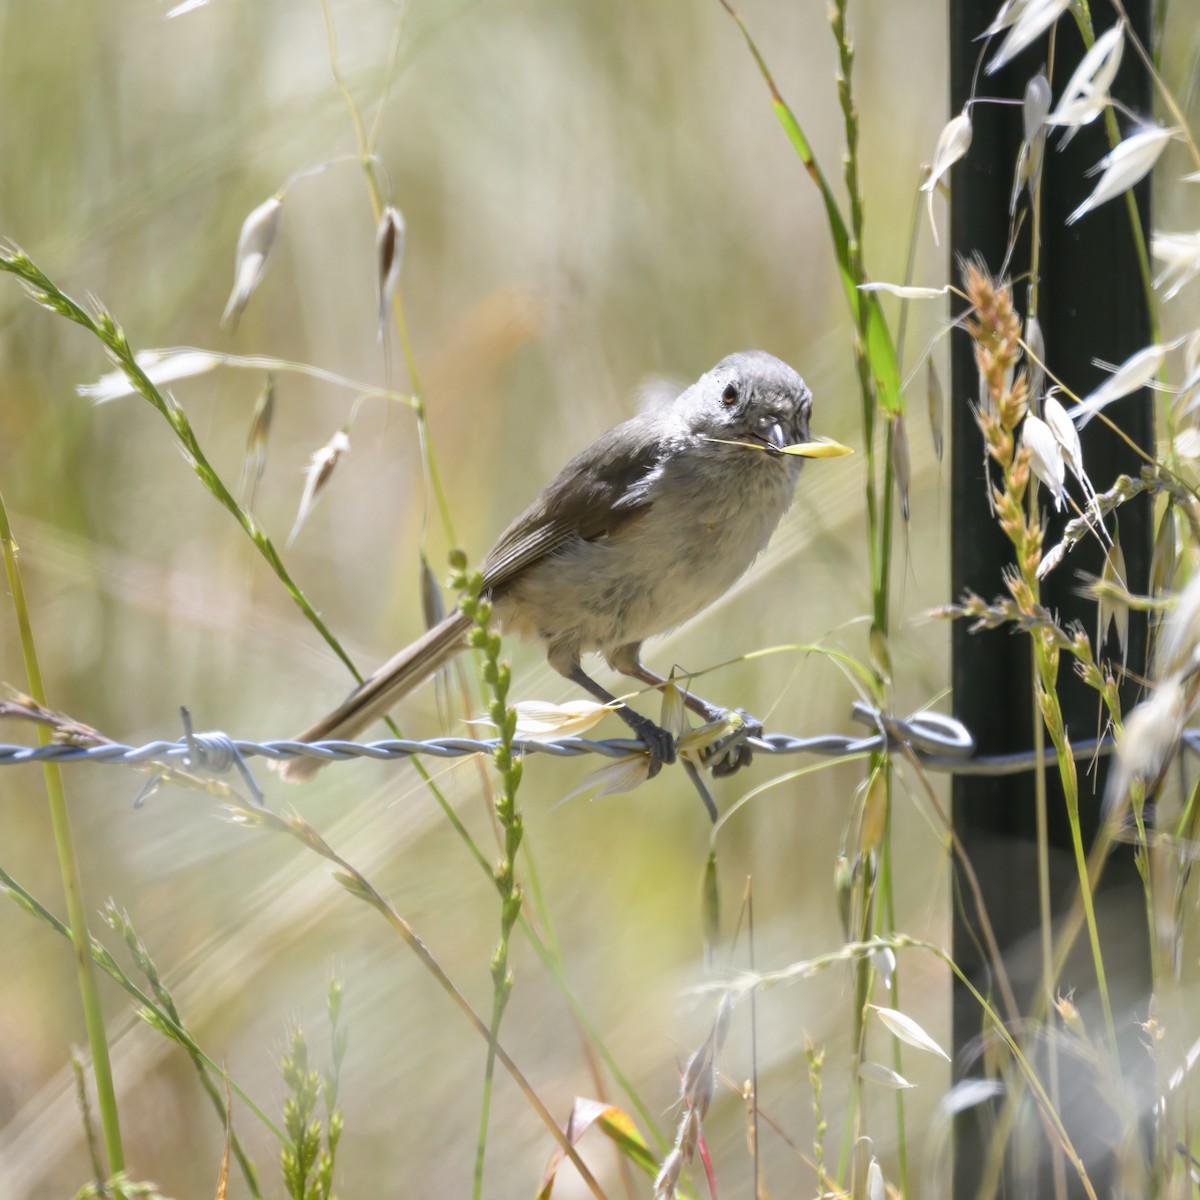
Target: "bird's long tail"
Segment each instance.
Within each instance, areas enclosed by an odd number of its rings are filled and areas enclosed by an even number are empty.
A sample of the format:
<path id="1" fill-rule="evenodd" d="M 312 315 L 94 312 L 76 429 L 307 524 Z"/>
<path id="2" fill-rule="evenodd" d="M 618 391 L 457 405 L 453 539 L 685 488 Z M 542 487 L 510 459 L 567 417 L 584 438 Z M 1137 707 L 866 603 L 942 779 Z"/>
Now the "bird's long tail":
<path id="1" fill-rule="evenodd" d="M 466 647 L 466 635 L 472 621 L 456 609 L 440 623 L 397 654 L 369 677 L 345 699 L 339 707 L 292 739 L 299 742 L 349 739 L 388 712 L 397 702 L 444 666 Z M 318 759 L 305 757 L 287 760 L 279 768 L 280 775 L 290 782 L 300 782 L 312 777 L 325 763 Z"/>

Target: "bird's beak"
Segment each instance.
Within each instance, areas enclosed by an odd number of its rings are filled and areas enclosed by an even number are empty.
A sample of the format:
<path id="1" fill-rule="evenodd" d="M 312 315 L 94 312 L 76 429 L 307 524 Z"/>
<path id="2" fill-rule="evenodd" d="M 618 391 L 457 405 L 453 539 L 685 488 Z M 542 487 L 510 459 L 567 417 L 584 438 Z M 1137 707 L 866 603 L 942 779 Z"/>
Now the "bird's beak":
<path id="1" fill-rule="evenodd" d="M 776 421 L 771 424 L 765 431 L 763 436 L 768 446 L 778 451 L 782 451 L 787 444 L 787 440 L 782 426 L 780 422 Z"/>

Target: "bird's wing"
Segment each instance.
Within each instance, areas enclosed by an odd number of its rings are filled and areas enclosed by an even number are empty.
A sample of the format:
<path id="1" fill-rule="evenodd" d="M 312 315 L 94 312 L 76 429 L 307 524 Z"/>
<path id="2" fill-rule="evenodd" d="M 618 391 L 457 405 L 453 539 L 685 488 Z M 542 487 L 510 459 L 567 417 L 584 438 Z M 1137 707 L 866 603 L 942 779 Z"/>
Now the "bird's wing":
<path id="1" fill-rule="evenodd" d="M 483 565 L 485 590 L 491 590 L 511 581 L 521 571 L 576 539 L 589 540 L 610 536 L 632 519 L 647 512 L 665 448 L 660 424 L 639 415 L 607 433 L 573 459 L 499 538 Z"/>

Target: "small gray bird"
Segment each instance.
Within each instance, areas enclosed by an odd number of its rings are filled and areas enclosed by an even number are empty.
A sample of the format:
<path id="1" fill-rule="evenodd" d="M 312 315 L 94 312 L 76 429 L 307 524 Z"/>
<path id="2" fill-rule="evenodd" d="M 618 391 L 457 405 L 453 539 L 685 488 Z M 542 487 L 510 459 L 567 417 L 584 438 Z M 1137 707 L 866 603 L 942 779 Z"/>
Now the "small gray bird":
<path id="1" fill-rule="evenodd" d="M 598 651 L 613 669 L 654 687 L 666 681 L 640 663 L 642 641 L 687 621 L 725 593 L 758 556 L 790 504 L 803 456 L 826 457 L 850 451 L 833 443 L 809 443 L 812 394 L 796 371 L 764 351 L 745 351 L 729 355 L 666 407 L 637 415 L 606 433 L 573 459 L 501 536 L 483 563 L 484 594 L 490 598 L 501 630 L 542 641 L 550 666 L 604 703 L 609 703 L 642 739 L 657 766 L 675 761 L 672 734 L 623 704 L 582 671 L 582 654 Z M 369 676 L 336 710 L 293 739 L 302 742 L 351 738 L 465 649 L 470 620 L 457 610 Z M 750 761 L 744 738 L 762 727 L 748 720 L 731 749 L 713 760 L 717 773 L 727 773 Z M 307 779 L 324 764 L 312 757 L 286 761 L 280 772 L 290 780 Z M 689 694 L 685 703 L 709 722 L 725 711 Z"/>

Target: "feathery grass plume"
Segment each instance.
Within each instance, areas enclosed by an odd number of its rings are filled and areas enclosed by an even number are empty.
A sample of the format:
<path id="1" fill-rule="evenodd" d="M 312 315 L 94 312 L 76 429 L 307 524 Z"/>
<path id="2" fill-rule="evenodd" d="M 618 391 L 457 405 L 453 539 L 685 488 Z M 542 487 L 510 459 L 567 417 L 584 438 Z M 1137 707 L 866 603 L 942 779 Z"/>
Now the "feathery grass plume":
<path id="1" fill-rule="evenodd" d="M 972 128 L 966 109 L 946 124 L 939 136 L 929 174 L 919 189 L 927 194 L 928 216 L 935 245 L 941 245 L 933 211 L 933 196 L 942 179 L 954 164 L 965 156 L 971 144 Z"/>
<path id="2" fill-rule="evenodd" d="M 1159 126 L 1147 126 L 1126 138 L 1104 156 L 1087 174 L 1103 173 L 1093 191 L 1067 218 L 1067 225 L 1073 224 L 1089 212 L 1133 187 L 1151 170 L 1168 143 L 1176 134 L 1176 130 Z"/>
<path id="3" fill-rule="evenodd" d="M 932 357 L 928 358 L 926 395 L 928 416 L 936 459 L 941 463 L 944 447 L 944 420 L 945 404 L 943 388 Z"/>
<path id="4" fill-rule="evenodd" d="M 986 72 L 992 75 L 1049 29 L 1069 6 L 1070 0 L 1030 0 L 1027 4 L 1005 5 L 998 20 L 1006 18 L 1004 14 L 1019 10 L 1016 17 L 1007 21 L 1008 32 L 996 53 L 987 65 Z M 989 27 L 989 32 L 997 32 L 1006 26 L 1001 24 L 997 29 L 993 21 L 993 27 Z"/>
<path id="5" fill-rule="evenodd" d="M 282 195 L 276 194 L 257 206 L 244 221 L 240 231 L 235 254 L 235 281 L 221 319 L 222 326 L 235 325 L 260 283 L 279 230 L 282 214 Z"/>
<path id="6" fill-rule="evenodd" d="M 379 339 L 382 340 L 389 306 L 398 286 L 406 239 L 406 224 L 402 215 L 396 207 L 389 205 L 384 210 L 377 230 L 376 241 L 378 302 L 379 312 Z"/>
<path id="7" fill-rule="evenodd" d="M 351 449 L 347 429 L 343 428 L 336 431 L 328 443 L 313 453 L 306 474 L 305 484 L 294 524 L 286 542 L 287 547 L 291 546 L 329 480 L 338 462 Z"/>
<path id="8" fill-rule="evenodd" d="M 273 372 L 269 372 L 256 400 L 248 432 L 238 493 L 240 502 L 247 511 L 252 511 L 258 489 L 265 471 L 267 456 L 267 444 L 275 410 L 275 377 Z"/>

